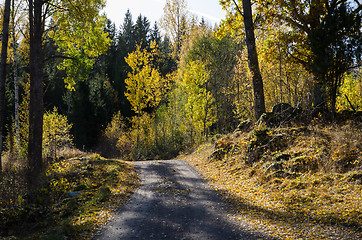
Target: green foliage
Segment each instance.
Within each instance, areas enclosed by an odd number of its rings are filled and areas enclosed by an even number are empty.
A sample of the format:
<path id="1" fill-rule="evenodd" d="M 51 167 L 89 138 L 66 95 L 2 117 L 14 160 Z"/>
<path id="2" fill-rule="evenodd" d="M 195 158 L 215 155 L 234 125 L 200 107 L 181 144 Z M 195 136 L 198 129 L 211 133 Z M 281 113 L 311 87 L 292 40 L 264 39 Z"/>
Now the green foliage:
<path id="1" fill-rule="evenodd" d="M 261 63 L 261 68 L 265 84 L 267 107 L 270 108 L 278 102 L 288 102 L 294 105 L 302 103 L 303 107 L 312 105 L 301 97 L 310 91 L 312 83 L 317 82 L 321 84 L 325 103 L 328 103 L 329 109 L 334 113 L 336 99 L 343 75 L 346 71 L 360 61 L 361 55 L 361 11 L 357 11 L 358 6 L 348 1 L 289 1 L 280 0 L 276 1 L 255 1 L 255 24 L 259 43 L 258 50 L 263 59 Z M 227 12 L 226 17 L 216 35 L 220 38 L 230 33 L 238 36 L 243 35 L 242 28 L 242 16 L 238 13 L 233 0 L 224 0 L 219 2 Z M 241 6 L 243 1 L 239 0 L 235 2 Z M 314 80 L 307 75 L 314 75 Z M 279 83 L 274 79 L 278 76 Z M 300 66 L 305 67 L 303 71 Z"/>
<path id="2" fill-rule="evenodd" d="M 131 128 L 129 133 L 135 147 L 132 153 L 133 157 L 137 159 L 148 158 L 154 153 L 155 147 L 155 120 L 153 114 L 144 113 L 139 117 L 132 117 L 131 122 L 133 127 Z"/>
<path id="3" fill-rule="evenodd" d="M 28 193 L 26 196 L 37 200 L 31 205 L 26 205 L 25 201 L 20 198 L 25 194 L 18 191 L 19 197 L 8 204 L 5 203 L 5 198 L 2 197 L 5 192 L 3 188 L 5 182 L 1 182 L 0 187 L 0 217 L 1 221 L 0 228 L 0 233 L 2 237 L 14 236 L 18 239 L 90 239 L 100 226 L 106 223 L 118 208 L 138 185 L 138 179 L 136 171 L 131 164 L 121 161 L 105 159 L 96 154 L 85 157 L 69 159 L 58 161 L 49 165 L 42 179 L 42 185 Z M 6 182 L 15 179 L 4 175 Z"/>
<path id="4" fill-rule="evenodd" d="M 79 0 L 70 2 L 66 1 L 61 1 L 58 3 L 58 7 L 66 11 L 56 11 L 53 16 L 54 24 L 58 28 L 49 34 L 49 35 L 55 42 L 66 56 L 62 63 L 57 67 L 61 70 L 66 70 L 67 76 L 64 81 L 69 89 L 73 90 L 77 80 L 85 80 L 90 71 L 95 63 L 94 58 L 106 52 L 110 42 L 110 40 L 107 33 L 103 31 L 106 21 L 105 17 L 99 15 L 99 11 L 104 7 L 105 3 L 103 0 Z"/>
<path id="5" fill-rule="evenodd" d="M 23 84 L 24 92 L 22 97 L 22 101 L 19 106 L 19 132 L 17 137 L 15 126 L 15 122 L 13 122 L 8 130 L 8 135 L 5 142 L 5 146 L 12 158 L 15 158 L 12 160 L 18 160 L 24 163 L 26 159 L 27 155 L 28 148 L 29 126 L 29 113 L 28 109 L 30 92 L 30 84 L 28 80 Z"/>
<path id="6" fill-rule="evenodd" d="M 131 147 L 127 144 L 128 142 L 128 130 L 125 123 L 125 120 L 119 111 L 113 116 L 111 121 L 103 132 L 98 146 L 98 150 L 103 156 L 110 157 L 120 157 L 124 159 L 128 159 L 130 154 Z"/>
<path id="7" fill-rule="evenodd" d="M 362 69 L 358 69 L 355 73 L 347 74 L 345 74 L 344 77 L 343 83 L 339 91 L 339 94 L 337 100 L 337 110 L 351 110 L 351 106 L 348 100 L 350 101 L 353 107 L 357 111 L 362 109 L 362 74 L 361 76 Z"/>
<path id="8" fill-rule="evenodd" d="M 239 80 L 235 78 L 235 67 L 237 63 L 237 58 L 240 48 L 235 38 L 226 35 L 223 39 L 218 39 L 211 30 L 204 29 L 200 27 L 195 29 L 183 47 L 180 62 L 180 69 L 185 68 L 186 65 L 194 61 L 203 63 L 205 69 L 209 74 L 207 82 L 203 87 L 212 94 L 212 96 L 215 100 L 212 104 L 216 114 L 215 124 L 217 127 L 217 131 L 224 133 L 229 132 L 234 130 L 236 120 L 234 111 L 236 103 L 241 97 L 241 94 Z"/>
<path id="9" fill-rule="evenodd" d="M 298 31 L 291 31 L 282 20 L 290 13 L 286 10 L 282 11 L 274 7 L 283 1 L 276 1 L 272 2 L 264 1 L 258 1 L 255 8 L 255 21 L 257 41 L 256 42 L 264 88 L 266 109 L 268 110 L 278 103 L 285 102 L 294 106 L 298 106 L 307 109 L 311 109 L 312 75 L 307 72 L 301 63 L 300 59 L 309 53 L 304 52 L 301 50 L 307 42 L 305 36 Z M 238 63 L 235 64 L 235 82 L 238 93 L 235 103 L 236 107 L 235 112 L 238 118 L 246 119 L 252 117 L 253 113 L 253 103 L 251 74 L 248 68 L 246 49 L 242 49 L 241 53 L 238 57 Z M 217 37 L 221 39 L 229 34 L 235 35 L 237 39 L 244 36 L 242 16 L 236 11 L 234 1 L 227 0 L 219 2 L 227 12 L 226 18 L 216 34 Z M 301 8 L 306 6 L 298 2 L 296 5 Z M 241 9 L 243 1 L 236 1 Z M 293 51 L 294 48 L 298 48 L 298 51 Z M 300 55 L 295 55 L 300 52 Z"/>
<path id="10" fill-rule="evenodd" d="M 209 73 L 206 69 L 205 65 L 200 62 L 192 61 L 186 65 L 184 69 L 181 69 L 180 86 L 183 93 L 186 99 L 185 108 L 186 115 L 185 120 L 189 125 L 191 129 L 194 129 L 195 133 L 198 134 L 207 135 L 206 131 L 215 121 L 215 111 L 213 103 L 215 101 L 210 91 L 207 90 L 207 87 L 210 77 Z"/>
<path id="11" fill-rule="evenodd" d="M 174 91 L 169 94 L 169 105 L 163 104 L 158 108 L 155 119 L 156 125 L 156 141 L 157 155 L 159 155 L 161 159 L 166 159 L 174 157 L 182 150 L 184 150 L 187 146 L 187 140 L 186 123 L 182 117 L 180 117 L 185 115 L 183 102 L 177 102 L 174 98 L 182 96 L 176 96 L 175 91 Z"/>
<path id="12" fill-rule="evenodd" d="M 202 141 L 206 140 L 211 128 L 214 124 L 224 131 L 232 129 L 233 115 L 232 105 L 237 93 L 233 88 L 233 62 L 235 62 L 235 52 L 236 46 L 232 38 L 226 37 L 220 40 L 213 36 L 211 32 L 204 33 L 205 28 L 199 28 L 195 27 L 194 34 L 183 46 L 179 68 L 174 74 L 167 76 L 166 82 L 173 83 L 171 90 L 167 95 L 167 101 L 161 101 L 157 109 L 155 115 L 141 116 L 132 118 L 133 126 L 139 124 L 140 128 L 133 127 L 129 132 L 129 136 L 123 135 L 121 142 L 128 146 L 132 145 L 131 141 L 133 138 L 133 143 L 137 147 L 137 131 L 139 132 L 138 139 L 138 144 L 140 148 L 136 156 L 148 156 L 168 158 L 176 155 L 181 151 L 194 146 Z M 140 122 L 145 121 L 144 127 Z M 143 116 L 147 121 L 142 120 Z M 148 112 L 150 108 L 145 108 Z"/>
<path id="13" fill-rule="evenodd" d="M 331 112 L 335 112 L 336 99 L 343 75 L 361 59 L 361 11 L 358 11 L 357 6 L 348 1 L 328 1 L 294 2 L 279 0 L 281 1 L 259 1 L 257 9 L 261 12 L 266 19 L 265 22 L 272 26 L 275 24 L 280 25 L 279 32 L 280 37 L 275 39 L 279 41 L 283 52 L 287 52 L 291 56 L 290 61 L 295 61 L 302 64 L 307 71 L 315 77 L 315 81 L 323 86 L 322 90 L 326 98 L 325 100 Z"/>
<path id="14" fill-rule="evenodd" d="M 71 127 L 72 129 L 72 124 L 69 124 L 66 116 L 59 114 L 57 108 L 54 108 L 52 112 L 47 112 L 44 114 L 43 127 L 43 156 L 52 157 L 50 158 L 57 159 L 57 152 L 64 148 L 68 147 L 68 148 L 72 146 L 72 137 L 70 133 Z"/>

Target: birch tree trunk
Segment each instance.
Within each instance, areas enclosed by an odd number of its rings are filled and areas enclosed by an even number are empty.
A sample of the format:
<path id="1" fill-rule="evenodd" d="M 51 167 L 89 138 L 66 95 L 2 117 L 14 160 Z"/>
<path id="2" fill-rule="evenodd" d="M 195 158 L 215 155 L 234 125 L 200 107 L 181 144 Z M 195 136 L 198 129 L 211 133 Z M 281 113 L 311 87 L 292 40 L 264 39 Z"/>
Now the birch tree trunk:
<path id="1" fill-rule="evenodd" d="M 12 34 L 14 61 L 13 73 L 14 79 L 14 108 L 15 128 L 15 146 L 19 146 L 20 141 L 19 136 L 20 138 L 19 131 L 19 92 L 18 77 L 17 52 L 16 31 L 15 6 L 15 0 L 12 0 L 12 7 L 13 11 L 12 18 Z"/>

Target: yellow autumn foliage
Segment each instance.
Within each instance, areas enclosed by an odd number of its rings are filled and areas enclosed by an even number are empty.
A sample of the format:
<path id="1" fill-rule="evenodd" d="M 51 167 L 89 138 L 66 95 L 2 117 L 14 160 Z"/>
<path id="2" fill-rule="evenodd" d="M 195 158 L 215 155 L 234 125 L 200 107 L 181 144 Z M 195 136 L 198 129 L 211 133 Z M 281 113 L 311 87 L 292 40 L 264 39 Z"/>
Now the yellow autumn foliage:
<path id="1" fill-rule="evenodd" d="M 43 156 L 50 157 L 56 160 L 57 156 L 57 153 L 61 150 L 66 147 L 72 147 L 73 143 L 72 142 L 72 136 L 70 133 L 71 127 L 72 129 L 72 124 L 69 124 L 66 116 L 59 114 L 57 108 L 54 108 L 52 112 L 45 112 L 43 122 L 44 123 L 43 128 Z"/>

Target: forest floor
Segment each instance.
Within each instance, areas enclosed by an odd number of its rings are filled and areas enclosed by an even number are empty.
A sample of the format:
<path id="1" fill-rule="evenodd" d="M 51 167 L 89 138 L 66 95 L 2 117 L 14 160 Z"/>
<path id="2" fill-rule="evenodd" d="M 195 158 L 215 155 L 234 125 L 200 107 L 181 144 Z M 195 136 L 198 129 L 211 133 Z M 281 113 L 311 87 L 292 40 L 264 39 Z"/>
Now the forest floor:
<path id="1" fill-rule="evenodd" d="M 96 154 L 82 156 L 54 162 L 49 165 L 42 179 L 42 185 L 29 194 L 25 194 L 23 176 L 19 171 L 4 173 L 3 180 L 0 184 L 0 239 L 20 239 L 24 240 L 31 239 L 56 240 L 69 239 L 89 239 L 106 223 L 139 185 L 139 179 L 132 163 L 119 160 L 105 159 Z M 32 197 L 34 204 L 26 204 L 26 197 Z"/>
<path id="2" fill-rule="evenodd" d="M 257 231 L 278 239 L 362 239 L 362 135 L 360 126 L 347 124 L 342 126 L 315 126 L 297 128 L 271 129 L 266 128 L 236 133 L 223 137 L 213 144 L 209 143 L 201 146 L 191 154 L 180 157 L 185 161 L 196 168 L 218 194 L 232 206 L 234 219 L 239 220 L 241 225 L 249 224 Z M 255 141 L 263 141 L 262 137 L 269 137 L 270 140 L 258 145 Z"/>

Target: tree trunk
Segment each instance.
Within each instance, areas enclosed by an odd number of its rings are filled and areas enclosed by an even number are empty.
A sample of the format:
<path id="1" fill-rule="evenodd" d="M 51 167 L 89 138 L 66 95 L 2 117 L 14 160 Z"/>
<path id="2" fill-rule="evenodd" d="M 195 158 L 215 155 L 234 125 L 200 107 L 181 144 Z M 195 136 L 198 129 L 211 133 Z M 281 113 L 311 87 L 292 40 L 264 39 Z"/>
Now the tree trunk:
<path id="1" fill-rule="evenodd" d="M 243 10 L 243 15 L 246 37 L 246 43 L 247 47 L 249 68 L 252 75 L 252 79 L 254 94 L 254 110 L 256 119 L 259 119 L 261 115 L 265 112 L 265 103 L 262 78 L 259 67 L 258 58 L 255 41 L 254 28 L 252 16 L 251 0 L 242 0 Z"/>
<path id="2" fill-rule="evenodd" d="M 323 110 L 324 108 L 325 103 L 323 97 L 321 87 L 319 83 L 315 82 L 314 84 L 313 99 L 314 107 L 316 115 L 317 114 Z"/>
<path id="3" fill-rule="evenodd" d="M 10 11 L 10 5 L 11 1 L 9 0 L 5 0 L 5 5 L 3 18 L 2 41 L 1 57 L 0 62 L 1 60 L 0 73 L 0 171 L 2 171 L 2 157 L 3 135 L 3 131 L 5 119 L 5 103 L 6 71 L 7 52 L 9 33 Z"/>
<path id="4" fill-rule="evenodd" d="M 337 96 L 338 90 L 341 84 L 342 74 L 339 74 L 338 69 L 337 69 L 335 73 L 332 76 L 333 80 L 334 80 L 332 85 L 331 94 L 330 92 L 331 98 L 331 112 L 333 121 L 336 115 L 336 110 Z"/>
<path id="5" fill-rule="evenodd" d="M 43 71 L 42 40 L 43 31 L 42 22 L 42 12 L 43 0 L 29 0 L 29 10 L 30 32 L 30 91 L 29 114 L 29 134 L 28 155 L 29 169 L 28 180 L 30 189 L 36 185 L 40 174 L 42 171 L 42 144 L 43 122 L 43 82 L 42 69 Z"/>
<path id="6" fill-rule="evenodd" d="M 15 128 L 15 140 L 16 146 L 19 146 L 20 142 L 19 123 L 19 94 L 18 79 L 18 75 L 17 54 L 17 46 L 15 30 L 15 13 L 14 11 L 12 18 L 12 32 L 14 61 L 13 71 L 14 79 L 14 108 Z M 12 6 L 13 12 L 15 9 L 15 0 L 12 0 Z"/>

